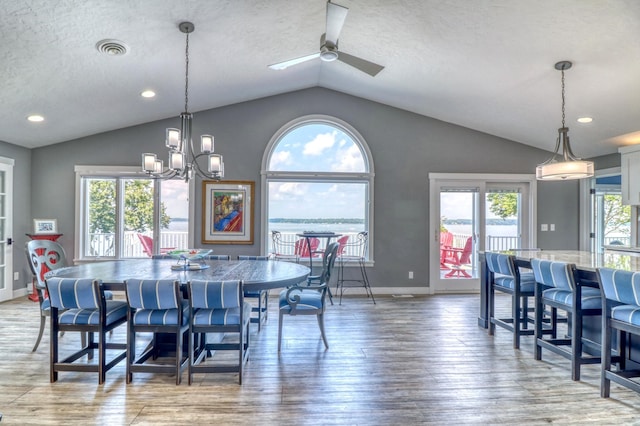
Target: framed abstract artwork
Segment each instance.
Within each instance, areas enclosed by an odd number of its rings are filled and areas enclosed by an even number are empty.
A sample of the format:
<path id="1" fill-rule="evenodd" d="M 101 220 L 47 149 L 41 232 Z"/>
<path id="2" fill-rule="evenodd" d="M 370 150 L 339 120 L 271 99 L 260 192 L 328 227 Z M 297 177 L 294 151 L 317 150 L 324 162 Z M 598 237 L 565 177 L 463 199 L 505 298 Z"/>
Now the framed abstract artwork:
<path id="1" fill-rule="evenodd" d="M 203 181 L 202 212 L 202 243 L 215 244 L 253 244 L 253 215 L 254 181 Z"/>

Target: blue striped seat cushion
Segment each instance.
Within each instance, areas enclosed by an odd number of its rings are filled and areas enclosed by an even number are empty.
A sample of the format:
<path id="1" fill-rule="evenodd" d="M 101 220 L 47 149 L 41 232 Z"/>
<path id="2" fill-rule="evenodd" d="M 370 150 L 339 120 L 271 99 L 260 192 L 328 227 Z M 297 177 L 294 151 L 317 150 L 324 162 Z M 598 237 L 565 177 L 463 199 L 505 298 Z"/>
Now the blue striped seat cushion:
<path id="1" fill-rule="evenodd" d="M 322 309 L 323 304 L 322 293 L 316 290 L 301 290 L 290 293 L 290 297 L 292 298 L 299 294 L 300 298 L 300 302 L 296 306 L 296 311 L 311 310 L 317 310 Z M 291 307 L 287 301 L 287 290 L 283 290 L 280 294 L 279 305 L 280 310 L 287 312 L 291 311 Z"/>
<path id="2" fill-rule="evenodd" d="M 178 325 L 178 309 L 137 309 L 134 314 L 132 320 L 134 325 Z M 182 320 L 182 325 L 188 324 L 189 318 L 189 306 L 188 301 L 182 301 L 182 311 L 183 315 Z"/>
<path id="3" fill-rule="evenodd" d="M 556 288 L 552 288 L 542 292 L 542 297 L 543 301 L 550 301 L 562 304 L 568 307 L 573 307 L 573 292 L 569 290 L 565 290 Z M 602 304 L 600 290 L 595 288 L 583 287 L 582 290 L 582 300 L 581 305 L 582 309 L 602 309 Z"/>
<path id="4" fill-rule="evenodd" d="M 640 306 L 634 305 L 619 305 L 611 309 L 611 318 L 638 326 L 640 326 Z"/>
<path id="5" fill-rule="evenodd" d="M 59 315 L 59 324 L 72 325 L 98 325 L 100 322 L 100 314 L 99 309 L 69 309 Z M 127 316 L 128 304 L 123 301 L 111 301 L 106 301 L 106 321 L 105 325 L 109 325 L 116 321 L 121 319 Z"/>
<path id="6" fill-rule="evenodd" d="M 533 273 L 529 272 L 520 274 L 520 291 L 534 293 L 535 279 Z M 507 288 L 513 290 L 514 286 L 515 278 L 511 276 L 504 275 L 500 275 L 496 274 L 494 280 L 495 284 L 498 286 Z"/>
<path id="7" fill-rule="evenodd" d="M 201 309 L 203 308 L 195 310 L 193 317 L 193 325 L 240 325 L 240 308 L 214 309 Z M 251 310 L 251 304 L 244 302 L 243 307 L 243 326 L 250 320 Z"/>

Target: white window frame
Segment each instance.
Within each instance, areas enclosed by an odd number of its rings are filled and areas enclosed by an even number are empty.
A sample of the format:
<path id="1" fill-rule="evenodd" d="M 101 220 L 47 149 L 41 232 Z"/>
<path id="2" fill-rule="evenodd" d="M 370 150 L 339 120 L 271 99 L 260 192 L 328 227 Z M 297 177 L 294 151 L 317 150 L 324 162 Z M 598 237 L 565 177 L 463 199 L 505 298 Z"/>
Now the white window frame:
<path id="1" fill-rule="evenodd" d="M 115 256 L 111 257 L 105 257 L 85 256 L 84 243 L 85 239 L 83 237 L 86 230 L 86 217 L 85 213 L 86 203 L 82 179 L 88 177 L 109 179 L 136 178 L 143 178 L 152 179 L 138 167 L 132 166 L 105 166 L 75 165 L 74 170 L 76 176 L 75 187 L 75 233 L 74 262 L 81 262 L 101 260 L 113 260 L 120 259 L 119 240 L 116 238 L 116 245 Z M 193 218 L 194 209 L 195 189 L 194 178 L 189 183 L 189 217 Z M 194 246 L 194 221 L 190 219 L 188 230 L 188 239 L 190 248 Z M 158 241 L 160 232 L 159 217 L 156 213 L 154 216 L 154 241 Z M 160 185 L 154 185 L 154 204 L 158 205 L 160 197 Z M 122 204 L 119 200 L 116 212 L 117 221 L 122 213 Z"/>
<path id="2" fill-rule="evenodd" d="M 268 230 L 268 182 L 299 181 L 333 183 L 339 182 L 346 183 L 367 183 L 368 191 L 365 209 L 365 229 L 368 233 L 368 256 L 366 264 L 371 267 L 374 263 L 374 178 L 375 174 L 372 154 L 365 140 L 357 130 L 347 123 L 335 117 L 324 115 L 307 115 L 292 120 L 281 127 L 271 138 L 263 154 L 261 173 L 261 227 L 263 231 L 260 238 L 261 244 L 261 252 L 266 253 L 268 249 L 268 236 L 266 230 Z M 337 128 L 347 134 L 361 150 L 365 164 L 365 172 L 350 173 L 346 172 L 286 171 L 272 171 L 268 170 L 272 154 L 277 145 L 286 134 L 292 130 L 308 124 L 323 124 Z"/>

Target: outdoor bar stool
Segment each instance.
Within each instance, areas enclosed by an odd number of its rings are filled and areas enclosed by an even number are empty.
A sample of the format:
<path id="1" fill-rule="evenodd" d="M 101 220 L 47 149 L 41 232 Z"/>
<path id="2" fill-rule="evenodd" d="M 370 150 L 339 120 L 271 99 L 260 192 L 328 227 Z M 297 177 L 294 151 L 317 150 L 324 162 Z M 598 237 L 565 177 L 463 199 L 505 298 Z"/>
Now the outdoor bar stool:
<path id="1" fill-rule="evenodd" d="M 125 281 L 126 296 L 129 307 L 128 312 L 127 355 L 126 382 L 131 383 L 133 373 L 141 372 L 154 373 L 172 373 L 176 375 L 176 384 L 180 384 L 182 372 L 188 363 L 188 356 L 183 356 L 183 342 L 184 334 L 189 330 L 189 301 L 183 300 L 179 282 L 174 280 L 152 280 L 130 279 Z M 136 336 L 137 332 L 175 334 L 175 358 L 173 364 L 145 363 L 151 358 L 156 359 L 158 354 L 157 340 L 154 336 L 152 344 L 137 358 L 136 353 Z"/>
<path id="2" fill-rule="evenodd" d="M 597 272 L 603 300 L 602 335 L 602 347 L 601 380 L 600 393 L 602 397 L 606 398 L 610 397 L 610 382 L 613 381 L 640 394 L 640 370 L 627 368 L 626 361 L 630 354 L 630 344 L 632 334 L 635 341 L 640 335 L 640 301 L 637 297 L 640 293 L 640 273 L 606 268 L 598 268 Z M 614 337 L 618 339 L 613 350 L 612 343 Z M 612 369 L 612 363 L 618 363 L 617 369 Z"/>
<path id="3" fill-rule="evenodd" d="M 602 301 L 599 289 L 586 283 L 581 283 L 575 279 L 575 265 L 563 262 L 535 259 L 531 259 L 531 266 L 536 280 L 535 291 L 535 348 L 534 355 L 536 360 L 541 360 L 543 348 L 551 351 L 571 361 L 571 378 L 575 381 L 580 380 L 580 368 L 582 364 L 594 364 L 600 362 L 600 357 L 583 353 L 585 346 L 589 346 L 600 352 L 600 343 L 584 338 L 583 333 L 583 317 L 601 315 L 602 309 Z M 569 336 L 558 338 L 558 320 L 557 309 L 567 312 Z M 543 330 L 545 324 L 544 315 L 546 307 L 551 308 L 550 331 L 546 333 Z M 550 338 L 544 338 L 543 334 L 550 334 Z"/>
<path id="4" fill-rule="evenodd" d="M 519 349 L 521 335 L 534 335 L 534 329 L 529 329 L 528 325 L 530 321 L 528 314 L 528 298 L 534 298 L 534 276 L 531 272 L 522 273 L 515 264 L 515 256 L 490 252 L 485 252 L 485 258 L 489 276 L 489 325 L 488 332 L 490 336 L 494 334 L 496 325 L 513 332 L 513 349 Z M 497 291 L 511 295 L 511 318 L 496 318 L 495 313 L 495 291 Z"/>
<path id="5" fill-rule="evenodd" d="M 105 382 L 106 372 L 126 357 L 126 344 L 106 343 L 106 333 L 125 323 L 127 319 L 127 304 L 123 301 L 106 300 L 100 281 L 92 279 L 54 278 L 49 278 L 45 282 L 50 302 L 51 317 L 50 356 L 50 382 L 58 381 L 58 371 L 70 371 L 93 372 L 98 373 L 98 384 Z M 82 348 L 60 361 L 59 354 L 58 335 L 60 331 L 87 333 L 88 341 Z M 92 359 L 95 348 L 98 350 L 98 363 L 75 363 L 87 354 L 88 359 Z M 110 362 L 106 361 L 106 349 L 122 349 Z M 94 343 L 94 333 L 98 333 L 98 342 Z"/>
<path id="6" fill-rule="evenodd" d="M 368 245 L 368 232 L 359 232 L 356 236 L 355 241 L 349 242 L 347 238 L 343 237 L 338 240 L 339 245 L 337 257 L 340 267 L 338 274 L 338 279 L 336 285 L 336 291 L 340 292 L 339 304 L 341 305 L 343 295 L 345 288 L 354 287 L 363 287 L 367 296 L 371 298 L 374 304 L 376 303 L 368 278 L 366 271 L 366 252 Z M 360 278 L 355 278 L 345 279 L 344 270 L 345 263 L 357 263 L 359 268 Z M 345 283 L 358 283 L 356 284 L 349 284 L 345 285 Z"/>
<path id="7" fill-rule="evenodd" d="M 258 324 L 258 331 L 260 331 L 262 322 L 266 322 L 268 318 L 268 306 L 269 294 L 268 290 L 258 290 L 254 291 L 244 291 L 244 298 L 258 299 L 258 306 L 253 306 L 250 312 L 257 313 L 257 316 L 252 316 L 249 322 Z M 237 260 L 251 260 L 268 261 L 270 257 L 266 256 L 239 255 Z"/>

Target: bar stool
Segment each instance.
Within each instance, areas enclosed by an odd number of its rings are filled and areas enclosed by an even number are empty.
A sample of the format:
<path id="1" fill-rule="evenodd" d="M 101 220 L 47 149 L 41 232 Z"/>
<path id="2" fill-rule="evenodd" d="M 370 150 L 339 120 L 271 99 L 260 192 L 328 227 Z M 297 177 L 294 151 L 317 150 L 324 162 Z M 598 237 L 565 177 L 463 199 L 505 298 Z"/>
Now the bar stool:
<path id="1" fill-rule="evenodd" d="M 528 298 L 533 297 L 535 280 L 532 273 L 520 273 L 519 269 L 515 264 L 515 256 L 489 252 L 484 254 L 489 274 L 489 335 L 494 335 L 496 325 L 513 332 L 513 349 L 519 349 L 521 335 L 534 335 L 534 330 L 527 327 L 530 320 L 528 316 Z M 497 291 L 511 295 L 511 318 L 495 318 L 495 291 Z"/>
<path id="2" fill-rule="evenodd" d="M 600 393 L 603 398 L 608 398 L 610 394 L 610 382 L 613 381 L 636 392 L 640 393 L 640 372 L 632 367 L 628 370 L 625 362 L 631 351 L 629 344 L 633 334 L 633 339 L 640 335 L 640 303 L 637 296 L 640 292 L 640 273 L 606 268 L 598 268 L 597 273 L 603 300 L 601 381 Z M 617 334 L 616 351 L 612 347 L 613 333 Z M 617 370 L 612 369 L 612 362 L 618 363 Z"/>
<path id="3" fill-rule="evenodd" d="M 355 241 L 348 241 L 348 238 L 343 237 L 338 240 L 339 245 L 337 258 L 340 264 L 339 274 L 336 286 L 336 292 L 340 291 L 340 295 L 339 304 L 341 305 L 342 298 L 345 288 L 364 287 L 367 297 L 371 297 L 374 304 L 376 304 L 370 285 L 366 271 L 365 265 L 366 259 L 366 251 L 368 247 L 368 232 L 359 232 L 356 236 Z M 344 274 L 344 269 L 345 263 L 357 262 L 360 270 L 360 278 L 345 279 Z M 358 283 L 354 284 L 345 285 L 345 283 Z"/>
<path id="4" fill-rule="evenodd" d="M 585 345 L 600 349 L 599 343 L 583 338 L 583 317 L 601 315 L 602 300 L 599 289 L 577 281 L 575 277 L 575 265 L 562 262 L 536 259 L 532 259 L 531 264 L 536 282 L 535 291 L 535 359 L 541 361 L 543 348 L 551 351 L 571 361 L 571 374 L 572 380 L 576 381 L 580 379 L 580 368 L 582 364 L 592 364 L 600 362 L 600 357 L 582 354 Z M 570 319 L 568 328 L 570 336 L 562 338 L 557 338 L 558 330 L 557 309 L 565 311 Z M 550 332 L 544 333 L 543 328 L 545 307 L 551 307 Z M 552 335 L 547 339 L 543 338 L 543 333 Z"/>

